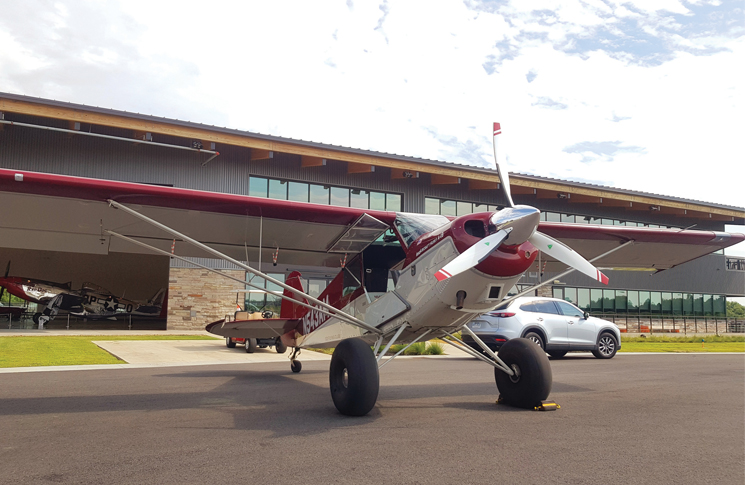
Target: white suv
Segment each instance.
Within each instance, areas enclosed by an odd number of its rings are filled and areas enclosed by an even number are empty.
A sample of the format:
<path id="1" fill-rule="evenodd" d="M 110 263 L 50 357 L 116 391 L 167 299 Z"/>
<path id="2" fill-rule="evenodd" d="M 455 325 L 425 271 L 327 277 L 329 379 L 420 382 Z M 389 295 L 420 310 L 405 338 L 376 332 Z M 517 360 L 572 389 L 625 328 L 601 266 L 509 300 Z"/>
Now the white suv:
<path id="1" fill-rule="evenodd" d="M 498 350 L 505 341 L 514 338 L 526 338 L 535 342 L 551 356 L 557 358 L 563 357 L 568 351 L 591 351 L 595 357 L 602 359 L 611 359 L 621 346 L 620 332 L 617 326 L 612 322 L 590 316 L 572 304 L 555 298 L 523 297 L 516 299 L 506 307 L 478 317 L 468 324 L 469 328 L 493 350 Z M 480 346 L 467 334 L 463 333 L 463 341 L 480 352 Z"/>

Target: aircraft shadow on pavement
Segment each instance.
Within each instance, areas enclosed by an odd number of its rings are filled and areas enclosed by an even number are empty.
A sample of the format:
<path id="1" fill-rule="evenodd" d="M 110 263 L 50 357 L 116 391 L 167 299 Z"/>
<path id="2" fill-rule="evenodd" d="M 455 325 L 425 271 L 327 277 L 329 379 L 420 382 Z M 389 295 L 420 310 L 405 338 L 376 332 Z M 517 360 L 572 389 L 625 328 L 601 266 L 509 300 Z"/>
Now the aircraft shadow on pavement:
<path id="1" fill-rule="evenodd" d="M 178 371 L 155 374 L 153 378 L 194 380 L 177 389 L 192 388 L 193 392 L 171 392 L 165 387 L 159 392 L 123 394 L 14 398 L 0 399 L 0 408 L 5 416 L 22 415 L 26 416 L 68 413 L 104 413 L 134 411 L 165 411 L 189 409 L 226 413 L 232 416 L 233 430 L 271 431 L 274 437 L 321 434 L 333 428 L 362 426 L 381 417 L 381 410 L 397 408 L 452 408 L 475 411 L 494 412 L 515 412 L 514 408 L 494 405 L 499 392 L 493 382 L 465 382 L 403 384 L 399 382 L 387 383 L 398 379 L 382 377 L 378 404 L 366 417 L 352 418 L 339 414 L 332 402 L 328 385 L 328 373 L 326 369 L 304 369 L 301 374 L 290 374 L 287 369 L 262 370 L 214 368 L 188 372 Z M 555 382 L 554 391 L 562 392 L 587 390 Z M 179 427 L 189 428 L 191 424 L 187 421 L 178 423 Z M 219 378 L 223 382 L 211 387 L 209 382 Z"/>

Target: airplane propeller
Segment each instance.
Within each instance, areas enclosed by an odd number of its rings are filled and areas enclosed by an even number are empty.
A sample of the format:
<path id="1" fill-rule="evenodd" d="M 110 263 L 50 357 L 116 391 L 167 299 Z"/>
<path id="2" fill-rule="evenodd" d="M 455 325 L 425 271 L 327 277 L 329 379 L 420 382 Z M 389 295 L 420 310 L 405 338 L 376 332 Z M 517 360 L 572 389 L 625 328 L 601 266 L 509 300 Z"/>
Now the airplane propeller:
<path id="1" fill-rule="evenodd" d="M 501 133 L 501 124 L 495 122 L 493 126 L 493 143 L 495 163 L 504 197 L 509 206 L 493 214 L 489 221 L 497 228 L 497 232 L 491 234 L 469 248 L 446 265 L 435 274 L 437 280 L 442 281 L 472 268 L 484 260 L 504 242 L 515 245 L 528 241 L 539 250 L 582 273 L 587 275 L 604 284 L 608 284 L 608 278 L 583 257 L 563 243 L 537 231 L 540 220 L 540 211 L 533 207 L 521 205 L 516 206 L 512 199 L 508 172 L 499 164 L 498 137 Z"/>

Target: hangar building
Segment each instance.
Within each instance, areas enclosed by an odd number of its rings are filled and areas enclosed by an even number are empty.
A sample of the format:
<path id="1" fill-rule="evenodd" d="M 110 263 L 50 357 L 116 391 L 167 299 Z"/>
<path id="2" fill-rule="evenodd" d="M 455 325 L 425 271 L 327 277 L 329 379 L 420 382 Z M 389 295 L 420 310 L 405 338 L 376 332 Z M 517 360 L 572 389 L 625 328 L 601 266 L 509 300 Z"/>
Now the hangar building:
<path id="1" fill-rule="evenodd" d="M 496 209 L 505 203 L 498 188 L 499 179 L 495 170 L 272 136 L 176 120 L 0 92 L 0 168 L 142 183 L 361 208 L 439 214 L 451 216 Z M 162 287 L 168 287 L 167 318 L 147 328 L 198 329 L 242 307 L 271 305 L 263 294 L 242 293 L 244 286 L 169 257 L 137 252 L 92 254 L 72 244 L 51 243 L 20 232 L 1 222 L 11 212 L 40 218 L 31 208 L 3 206 L 0 212 L 0 267 L 11 261 L 10 275 L 69 283 L 75 288 L 88 280 L 133 300 L 147 300 Z M 571 301 L 633 332 L 650 328 L 655 331 L 736 330 L 724 320 L 726 297 L 745 296 L 745 261 L 718 252 L 664 272 L 604 270 L 612 283 L 608 288 L 576 274 L 557 279 L 539 291 Z M 723 231 L 725 224 L 745 225 L 745 208 L 516 173 L 510 173 L 514 202 L 540 208 L 544 220 L 586 224 L 604 224 Z M 282 248 L 272 248 L 269 241 L 260 253 L 262 269 L 278 279 L 297 269 L 301 269 L 310 294 L 318 295 L 339 268 L 293 268 L 282 265 Z M 517 286 L 525 286 L 557 277 L 538 264 Z M 245 279 L 245 272 L 222 261 L 199 258 L 198 262 Z M 80 321 L 57 319 L 51 325 L 84 325 Z"/>

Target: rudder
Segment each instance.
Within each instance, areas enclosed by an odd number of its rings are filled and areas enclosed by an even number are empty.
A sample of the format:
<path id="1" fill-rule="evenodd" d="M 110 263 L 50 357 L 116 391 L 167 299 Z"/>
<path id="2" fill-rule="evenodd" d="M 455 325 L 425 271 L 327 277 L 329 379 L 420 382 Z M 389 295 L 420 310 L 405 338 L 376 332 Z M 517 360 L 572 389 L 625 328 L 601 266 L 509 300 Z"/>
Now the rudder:
<path id="1" fill-rule="evenodd" d="M 300 318 L 307 312 L 307 308 L 302 306 L 287 299 L 283 299 L 281 304 L 280 313 L 280 318 L 287 319 L 295 319 Z M 297 271 L 293 271 L 285 280 L 285 284 L 302 292 L 305 293 L 301 280 L 301 273 Z M 287 297 L 295 299 L 307 304 L 307 300 L 303 297 L 296 295 L 292 291 L 285 289 L 283 295 Z"/>

